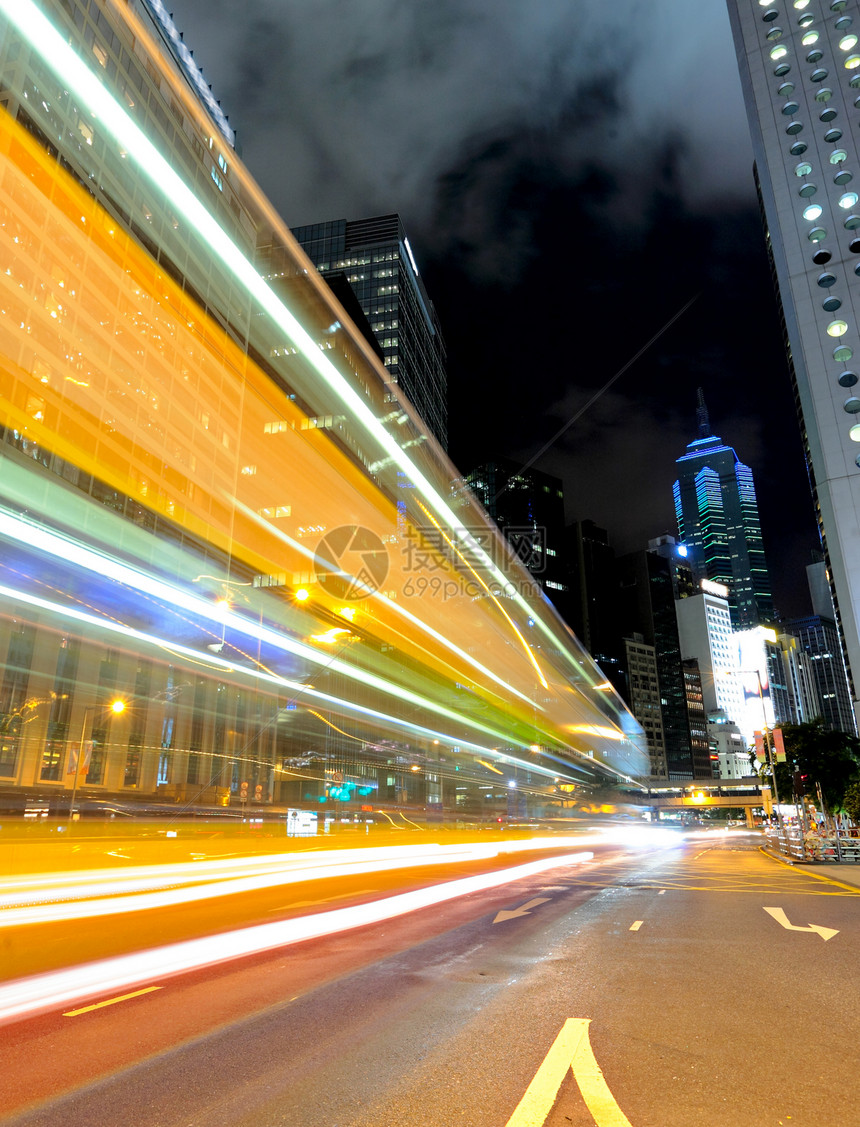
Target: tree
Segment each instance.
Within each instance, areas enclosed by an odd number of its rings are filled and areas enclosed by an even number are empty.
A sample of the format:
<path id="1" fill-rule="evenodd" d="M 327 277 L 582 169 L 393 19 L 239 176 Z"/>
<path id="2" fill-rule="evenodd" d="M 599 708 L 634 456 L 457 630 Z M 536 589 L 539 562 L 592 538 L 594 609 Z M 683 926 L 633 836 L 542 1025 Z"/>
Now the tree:
<path id="1" fill-rule="evenodd" d="M 843 801 L 843 808 L 853 822 L 860 823 L 860 782 L 852 782 L 847 789 Z"/>
<path id="2" fill-rule="evenodd" d="M 831 812 L 841 809 L 849 788 L 853 783 L 860 783 L 860 740 L 849 734 L 828 729 L 820 718 L 812 722 L 796 725 L 781 725 L 788 763 L 777 765 L 777 781 L 781 801 L 791 801 L 793 790 L 793 777 L 795 770 L 820 785 L 825 804 Z"/>

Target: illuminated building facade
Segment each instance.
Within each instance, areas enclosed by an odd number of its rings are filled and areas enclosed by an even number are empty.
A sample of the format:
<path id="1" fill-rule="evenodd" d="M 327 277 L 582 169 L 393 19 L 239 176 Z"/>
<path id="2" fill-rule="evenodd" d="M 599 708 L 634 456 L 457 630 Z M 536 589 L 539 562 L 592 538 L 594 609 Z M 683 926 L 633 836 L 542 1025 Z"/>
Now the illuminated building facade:
<path id="1" fill-rule="evenodd" d="M 646 643 L 641 633 L 623 639 L 624 657 L 631 710 L 642 725 L 645 732 L 650 759 L 650 772 L 652 779 L 668 779 L 668 774 L 663 715 L 661 707 L 661 691 L 655 647 Z"/>
<path id="2" fill-rule="evenodd" d="M 320 272 L 332 286 L 344 281 L 352 289 L 381 350 L 388 375 L 411 403 L 442 447 L 447 447 L 447 389 L 446 350 L 436 310 L 425 289 L 399 214 L 392 214 L 357 220 L 336 220 L 292 228 L 292 233 Z"/>
<path id="3" fill-rule="evenodd" d="M 160 0 L 17 0 L 0 14 L 0 240 L 3 250 L 0 299 L 0 790 L 63 796 L 166 799 L 190 803 L 284 803 L 341 811 L 387 805 L 422 814 L 505 812 L 514 787 L 529 811 L 553 808 L 558 785 L 588 787 L 648 772 L 642 731 L 575 639 L 541 597 L 479 507 L 451 489 L 457 475 L 377 356 L 306 260 L 232 148 L 233 136 Z"/>
<path id="4" fill-rule="evenodd" d="M 707 579 L 725 585 L 729 590 L 729 602 L 733 621 L 737 629 L 750 627 L 773 620 L 773 603 L 762 541 L 759 515 L 751 469 L 740 462 L 734 450 L 712 434 L 701 388 L 698 393 L 698 437 L 687 446 L 687 453 L 677 460 L 679 476 L 674 485 L 674 500 L 680 540 L 688 547 L 690 564 L 697 579 Z"/>
<path id="5" fill-rule="evenodd" d="M 860 399 L 856 392 L 858 377 L 852 366 L 860 347 L 860 299 L 856 278 L 860 245 L 860 209 L 855 181 L 860 160 L 857 134 L 860 75 L 856 0 L 786 0 L 774 3 L 752 0 L 728 1 L 753 146 L 756 179 L 782 318 L 787 357 L 834 600 L 835 621 L 845 649 L 850 680 L 860 668 L 860 422 Z"/>

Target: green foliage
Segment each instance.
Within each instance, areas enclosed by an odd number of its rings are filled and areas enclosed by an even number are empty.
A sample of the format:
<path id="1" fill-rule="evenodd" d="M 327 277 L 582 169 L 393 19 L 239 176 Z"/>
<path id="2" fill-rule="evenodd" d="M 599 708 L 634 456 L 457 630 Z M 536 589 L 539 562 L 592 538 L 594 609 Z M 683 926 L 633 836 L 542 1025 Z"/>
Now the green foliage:
<path id="1" fill-rule="evenodd" d="M 812 722 L 796 725 L 781 725 L 788 763 L 777 765 L 777 782 L 781 801 L 791 801 L 793 788 L 792 780 L 795 769 L 808 776 L 815 783 L 820 784 L 825 803 L 829 811 L 834 812 L 842 808 L 850 785 L 860 783 L 860 739 L 845 733 L 831 730 L 819 719 Z"/>
<path id="2" fill-rule="evenodd" d="M 853 822 L 860 823 L 860 782 L 853 782 L 848 786 L 843 799 L 843 808 Z"/>

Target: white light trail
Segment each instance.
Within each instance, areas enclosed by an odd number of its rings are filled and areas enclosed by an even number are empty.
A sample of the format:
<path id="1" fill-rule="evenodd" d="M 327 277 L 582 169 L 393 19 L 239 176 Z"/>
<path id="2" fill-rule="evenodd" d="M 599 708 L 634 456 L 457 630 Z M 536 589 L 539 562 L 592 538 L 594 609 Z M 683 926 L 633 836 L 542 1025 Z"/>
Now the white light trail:
<path id="1" fill-rule="evenodd" d="M 591 860 L 593 853 L 581 852 L 527 863 L 500 873 L 481 874 L 367 903 L 269 924 L 264 924 L 103 960 L 70 969 L 54 971 L 0 985 L 0 1024 L 51 1011 L 63 1010 L 70 1005 L 203 968 L 315 938 L 373 924 L 473 893 L 482 891 L 536 875 L 547 870 Z"/>

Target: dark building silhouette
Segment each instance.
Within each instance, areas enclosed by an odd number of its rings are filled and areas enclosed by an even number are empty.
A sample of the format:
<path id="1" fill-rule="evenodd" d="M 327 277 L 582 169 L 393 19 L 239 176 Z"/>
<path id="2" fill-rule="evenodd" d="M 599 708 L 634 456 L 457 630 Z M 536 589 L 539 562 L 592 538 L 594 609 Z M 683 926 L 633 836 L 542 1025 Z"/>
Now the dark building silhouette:
<path id="1" fill-rule="evenodd" d="M 617 563 L 619 620 L 626 632 L 632 630 L 641 635 L 646 643 L 654 647 L 660 693 L 667 772 L 670 780 L 711 777 L 712 772 L 707 745 L 693 748 L 688 713 L 688 703 L 675 608 L 673 561 L 652 551 L 641 551 L 622 556 Z"/>
<path id="2" fill-rule="evenodd" d="M 532 468 L 522 469 L 512 461 L 498 459 L 479 466 L 466 475 L 466 481 L 488 513 L 504 533 L 516 553 L 538 582 L 555 607 L 570 625 L 569 608 L 569 586 L 564 570 L 564 500 L 561 480 Z"/>
<path id="3" fill-rule="evenodd" d="M 393 383 L 397 384 L 442 446 L 447 448 L 447 391 L 446 350 L 435 308 L 424 287 L 399 214 L 391 214 L 353 221 L 342 219 L 292 228 L 292 232 L 326 281 L 330 276 L 342 279 L 349 285 L 365 315 L 382 354 L 384 364 Z"/>

